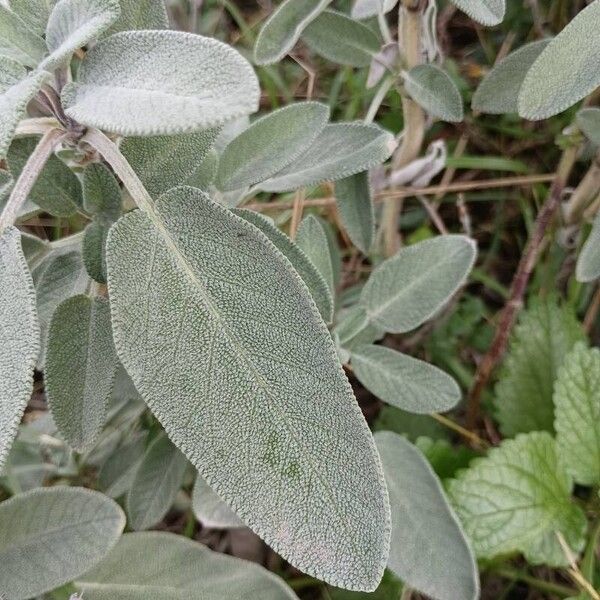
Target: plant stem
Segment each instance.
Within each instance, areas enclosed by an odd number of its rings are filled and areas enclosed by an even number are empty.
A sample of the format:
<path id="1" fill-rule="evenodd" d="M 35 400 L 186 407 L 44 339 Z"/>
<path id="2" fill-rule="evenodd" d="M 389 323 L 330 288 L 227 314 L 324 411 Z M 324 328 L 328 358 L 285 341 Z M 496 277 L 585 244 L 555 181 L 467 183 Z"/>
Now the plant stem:
<path id="1" fill-rule="evenodd" d="M 393 85 L 394 81 L 393 77 L 386 77 L 380 85 L 375 95 L 372 100 L 365 118 L 364 121 L 369 124 L 373 121 L 387 93 Z"/>
<path id="2" fill-rule="evenodd" d="M 59 122 L 53 117 L 43 117 L 37 118 L 25 119 L 18 124 L 15 134 L 15 137 L 24 136 L 29 136 L 42 135 L 46 133 L 50 130 L 60 128 Z"/>
<path id="3" fill-rule="evenodd" d="M 595 198 L 600 190 L 600 152 L 594 158 L 589 169 L 563 208 L 563 214 L 565 223 L 569 225 L 578 221 L 587 207 Z"/>
<path id="4" fill-rule="evenodd" d="M 566 598 L 577 595 L 577 590 L 569 587 L 554 583 L 545 581 L 529 575 L 509 567 L 503 567 L 492 570 L 494 573 L 504 578 L 511 580 L 521 581 L 536 589 Z"/>

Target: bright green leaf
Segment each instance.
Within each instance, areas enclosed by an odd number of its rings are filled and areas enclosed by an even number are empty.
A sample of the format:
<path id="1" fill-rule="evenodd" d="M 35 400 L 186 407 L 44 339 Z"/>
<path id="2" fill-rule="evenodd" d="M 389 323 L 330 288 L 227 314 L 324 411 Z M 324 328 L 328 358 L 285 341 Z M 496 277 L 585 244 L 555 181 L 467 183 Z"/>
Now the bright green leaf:
<path id="1" fill-rule="evenodd" d="M 5 56 L 14 60 L 28 67 L 36 67 L 47 52 L 46 44 L 42 38 L 33 32 L 23 20 L 14 12 L 7 8 L 4 4 L 0 3 L 0 56 Z"/>
<path id="2" fill-rule="evenodd" d="M 600 108 L 584 108 L 577 113 L 576 121 L 578 126 L 588 139 L 596 146 L 600 146 Z"/>
<path id="3" fill-rule="evenodd" d="M 590 233 L 581 251 L 577 261 L 576 270 L 576 277 L 579 282 L 590 282 L 596 280 L 600 275 L 600 213 L 598 213 L 595 219 Z"/>
<path id="4" fill-rule="evenodd" d="M 204 527 L 211 528 L 224 529 L 244 527 L 244 523 L 237 516 L 229 507 L 210 487 L 202 477 L 198 475 L 193 489 L 192 500 L 192 507 L 196 517 Z"/>
<path id="5" fill-rule="evenodd" d="M 335 193 L 337 208 L 342 222 L 351 240 L 364 254 L 368 254 L 373 242 L 375 231 L 375 218 L 372 192 L 367 171 L 336 181 L 335 186 Z"/>
<path id="6" fill-rule="evenodd" d="M 120 0 L 121 14 L 119 18 L 110 29 L 110 33 L 114 33 L 122 31 L 160 29 L 169 29 L 169 20 L 164 0 Z"/>
<path id="7" fill-rule="evenodd" d="M 474 20 L 486 26 L 492 26 L 501 23 L 504 18 L 506 8 L 505 4 L 505 0 L 451 0 L 453 4 L 470 16 Z"/>

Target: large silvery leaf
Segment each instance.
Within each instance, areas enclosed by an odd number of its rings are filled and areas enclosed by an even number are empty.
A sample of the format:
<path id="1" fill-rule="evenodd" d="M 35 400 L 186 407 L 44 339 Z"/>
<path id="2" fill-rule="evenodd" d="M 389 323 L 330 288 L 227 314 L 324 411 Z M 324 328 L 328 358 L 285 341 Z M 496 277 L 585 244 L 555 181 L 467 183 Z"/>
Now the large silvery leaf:
<path id="1" fill-rule="evenodd" d="M 364 171 L 335 182 L 335 193 L 337 208 L 342 222 L 351 240 L 364 254 L 368 254 L 373 242 L 375 231 L 375 218 L 372 194 L 368 172 Z"/>
<path id="2" fill-rule="evenodd" d="M 221 191 L 229 191 L 243 188 L 264 180 L 273 175 L 288 165 L 308 148 L 325 126 L 329 117 L 329 109 L 326 105 L 315 102 L 304 102 L 290 105 L 267 115 L 255 122 L 238 136 L 228 145 L 220 156 L 217 186 Z"/>
<path id="3" fill-rule="evenodd" d="M 365 345 L 351 351 L 351 361 L 354 373 L 364 386 L 383 401 L 409 412 L 427 414 L 446 411 L 454 407 L 462 399 L 459 385 L 448 375 L 436 367 L 425 362 L 383 346 Z"/>
<path id="4" fill-rule="evenodd" d="M 600 480 L 600 351 L 596 348 L 590 349 L 580 342 L 567 356 L 556 381 L 554 394 L 556 439 L 561 458 L 567 469 L 573 476 L 576 482 L 585 485 L 598 485 Z"/>
<path id="5" fill-rule="evenodd" d="M 14 497 L 0 504 L 0 589 L 12 600 L 25 600 L 56 588 L 83 574 L 102 559 L 114 546 L 120 536 L 125 524 L 125 517 L 120 507 L 113 501 L 99 493 L 81 488 L 61 487 L 34 490 Z"/>
<path id="6" fill-rule="evenodd" d="M 330 4 L 331 0 L 285 0 L 273 13 L 264 24 L 256 40 L 254 51 L 254 60 L 256 64 L 262 65 L 275 63 L 285 56 L 293 47 L 308 24 L 313 20 Z"/>
<path id="7" fill-rule="evenodd" d="M 547 46 L 533 64 L 526 76 L 519 95 L 518 102 L 519 113 L 522 117 L 533 120 L 543 119 L 559 113 L 577 102 L 593 91 L 600 83 L 600 37 L 597 30 L 600 25 L 600 1 L 596 0 L 575 17 Z"/>
<path id="8" fill-rule="evenodd" d="M 8 227 L 0 236 L 0 338 L 3 349 L 0 355 L 0 470 L 17 433 L 17 428 L 33 388 L 33 373 L 39 350 L 39 329 L 32 278 L 22 251 L 19 231 L 13 227 Z"/>
<path id="9" fill-rule="evenodd" d="M 67 115 L 85 125 L 97 127 L 103 130 L 130 136 L 147 136 L 184 133 L 217 126 L 236 117 L 254 112 L 258 106 L 259 91 L 257 79 L 249 63 L 234 49 L 214 39 L 175 31 L 134 31 L 117 33 L 99 42 L 86 56 L 79 69 L 77 81 L 64 87 L 62 99 Z"/>
<path id="10" fill-rule="evenodd" d="M 577 125 L 589 140 L 596 146 L 600 146 L 600 108 L 584 108 L 578 112 L 576 119 Z"/>
<path id="11" fill-rule="evenodd" d="M 38 35 L 44 35 L 47 22 L 51 11 L 57 0 L 10 0 L 10 9 L 14 12 L 22 19 L 30 29 Z"/>
<path id="12" fill-rule="evenodd" d="M 479 596 L 479 578 L 475 560 L 457 517 L 447 500 L 440 481 L 421 452 L 402 436 L 391 432 L 377 432 L 375 439 L 382 461 L 389 492 L 392 515 L 392 538 L 388 567 L 410 587 L 439 600 L 476 600 Z"/>
<path id="13" fill-rule="evenodd" d="M 111 230 L 108 246 L 108 267 L 112 317 L 117 351 L 135 385 L 168 434 L 213 488 L 251 528 L 293 565 L 335 585 L 358 589 L 375 589 L 381 577 L 387 552 L 389 513 L 381 468 L 371 435 L 336 356 L 333 342 L 304 283 L 272 243 L 257 229 L 193 188 L 178 188 L 161 197 L 150 215 L 137 210 L 121 218 Z M 321 422 L 335 423 L 335 427 L 318 427 Z"/>
<path id="14" fill-rule="evenodd" d="M 334 305 L 330 287 L 320 272 L 303 250 L 265 217 L 252 211 L 242 209 L 232 211 L 258 228 L 290 262 L 307 286 L 325 322 L 330 323 L 333 318 Z"/>
<path id="15" fill-rule="evenodd" d="M 46 43 L 51 54 L 43 62 L 41 67 L 47 70 L 51 70 L 69 62 L 73 52 L 97 38 L 115 22 L 120 14 L 119 0 L 59 0 L 51 12 L 46 29 Z"/>
<path id="16" fill-rule="evenodd" d="M 277 192 L 292 191 L 301 187 L 315 185 L 324 181 L 342 179 L 366 170 L 383 162 L 388 158 L 397 146 L 393 135 L 375 125 L 367 125 L 358 122 L 330 124 L 326 126 L 306 152 L 296 159 L 292 163 L 259 186 L 264 191 Z"/>
<path id="17" fill-rule="evenodd" d="M 301 222 L 297 232 L 296 243 L 314 265 L 326 283 L 331 295 L 333 297 L 335 290 L 332 261 L 331 257 L 326 233 L 324 228 L 318 218 L 313 215 L 308 215 Z"/>
<path id="18" fill-rule="evenodd" d="M 112 339 L 109 304 L 106 299 L 79 295 L 63 302 L 54 313 L 50 327 L 46 354 L 45 377 L 47 398 L 53 418 L 62 436 L 77 451 L 82 452 L 92 446 L 105 422 L 107 407 L 117 366 L 117 361 Z"/>
<path id="19" fill-rule="evenodd" d="M 195 515 L 204 527 L 223 529 L 244 527 L 244 524 L 231 509 L 210 487 L 202 477 L 198 475 L 194 485 L 192 497 L 192 507 Z"/>
<path id="20" fill-rule="evenodd" d="M 555 441 L 546 431 L 518 435 L 514 440 L 506 440 L 498 447 L 491 450 L 486 458 L 478 459 L 456 479 L 449 482 L 449 495 L 478 557 L 489 558 L 512 552 L 522 552 L 530 563 L 560 566 L 568 563 L 555 532 L 561 532 L 572 551 L 578 552 L 583 548 L 587 523 L 583 511 L 571 500 L 572 480 L 559 460 Z"/>
<path id="21" fill-rule="evenodd" d="M 373 31 L 365 25 L 350 18 L 342 13 L 328 10 L 323 12 L 313 21 L 307 27 L 302 34 L 302 38 L 313 51 L 327 59 L 340 64 L 358 67 L 369 66 L 374 55 L 380 51 L 381 41 Z"/>
<path id="22" fill-rule="evenodd" d="M 477 111 L 494 114 L 513 113 L 518 113 L 518 95 L 527 73 L 531 66 L 551 40 L 545 39 L 526 44 L 503 59 L 486 75 L 478 87 L 472 99 L 472 108 Z"/>
<path id="23" fill-rule="evenodd" d="M 578 281 L 583 282 L 590 282 L 600 277 L 600 212 L 595 218 L 592 229 L 581 251 L 577 261 L 576 270 L 576 276 Z"/>
<path id="24" fill-rule="evenodd" d="M 413 99 L 428 112 L 437 117 L 450 122 L 461 122 L 464 115 L 461 95 L 453 81 L 444 70 L 432 64 L 423 64 L 412 68 L 409 72 L 404 74 L 404 81 L 406 89 Z"/>
<path id="25" fill-rule="evenodd" d="M 120 0 L 121 14 L 108 33 L 115 33 L 121 31 L 161 29 L 169 29 L 169 20 L 164 0 Z"/>
<path id="26" fill-rule="evenodd" d="M 376 16 L 381 12 L 384 14 L 392 10 L 399 0 L 355 0 L 351 13 L 352 18 L 357 19 L 365 19 Z"/>
<path id="27" fill-rule="evenodd" d="M 484 25 L 491 26 L 496 25 L 502 22 L 506 9 L 505 0 L 451 0 L 453 4 L 470 16 L 474 20 Z"/>
<path id="28" fill-rule="evenodd" d="M 412 330 L 436 314 L 451 297 L 464 283 L 475 261 L 476 255 L 476 245 L 472 239 L 459 235 L 443 235 L 399 249 L 397 254 L 380 264 L 372 273 L 361 294 L 361 304 L 365 307 L 369 320 L 392 333 L 402 333 Z"/>
<path id="29" fill-rule="evenodd" d="M 27 25 L 19 16 L 4 5 L 0 3 L 0 55 L 11 58 L 28 67 L 36 67 L 47 52 L 46 44 L 42 38 L 29 29 Z"/>
<path id="30" fill-rule="evenodd" d="M 82 590 L 84 597 L 90 600 L 158 600 L 246 600 L 250 599 L 271 600 L 293 600 L 297 598 L 281 579 L 257 564 L 214 552 L 204 546 L 185 537 L 163 532 L 145 532 L 125 534 L 114 549 L 102 562 L 76 582 L 76 587 Z"/>

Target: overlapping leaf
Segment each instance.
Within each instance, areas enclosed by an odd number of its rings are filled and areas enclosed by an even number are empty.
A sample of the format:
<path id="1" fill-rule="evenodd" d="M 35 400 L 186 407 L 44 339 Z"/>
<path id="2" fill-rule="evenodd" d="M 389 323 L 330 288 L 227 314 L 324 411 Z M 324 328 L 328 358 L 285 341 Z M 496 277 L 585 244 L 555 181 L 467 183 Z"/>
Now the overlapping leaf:
<path id="1" fill-rule="evenodd" d="M 584 108 L 577 113 L 576 121 L 578 126 L 592 143 L 597 146 L 600 146 L 600 108 Z"/>
<path id="2" fill-rule="evenodd" d="M 337 208 L 342 222 L 351 240 L 364 254 L 368 254 L 373 242 L 375 231 L 375 217 L 371 186 L 370 187 L 368 172 L 364 171 L 335 182 L 335 193 Z"/>
<path id="3" fill-rule="evenodd" d="M 111 456 L 104 462 L 98 476 L 98 483 L 101 490 L 108 496 L 112 498 L 119 498 L 128 491 L 133 483 L 138 468 L 142 460 L 144 454 L 146 437 L 146 432 L 140 435 L 136 435 L 130 440 L 118 446 Z"/>
<path id="4" fill-rule="evenodd" d="M 333 267 L 328 245 L 327 235 L 320 221 L 313 215 L 309 215 L 302 220 L 298 229 L 296 237 L 296 242 L 299 247 L 305 254 L 316 268 L 326 283 L 330 294 L 333 298 L 335 291 L 334 286 Z"/>
<path id="5" fill-rule="evenodd" d="M 600 275 L 600 213 L 595 219 L 590 233 L 581 251 L 577 261 L 576 270 L 576 276 L 578 281 L 585 282 L 595 281 Z"/>
<path id="6" fill-rule="evenodd" d="M 46 44 L 42 38 L 32 31 L 24 21 L 14 12 L 7 8 L 5 4 L 0 4 L 0 56 L 4 56 L 12 59 L 28 67 L 36 67 L 43 58 L 47 51 Z"/>
<path id="7" fill-rule="evenodd" d="M 356 19 L 366 19 L 372 17 L 377 16 L 380 11 L 384 14 L 392 10 L 399 0 L 355 0 L 351 12 L 351 16 Z"/>
<path id="8" fill-rule="evenodd" d="M 168 29 L 169 25 L 169 20 L 164 0 L 120 0 L 121 12 L 120 16 L 110 29 L 109 33 L 115 33 L 121 31 L 163 29 Z"/>
<path id="9" fill-rule="evenodd" d="M 198 475 L 193 489 L 192 500 L 192 505 L 194 513 L 204 527 L 223 529 L 244 527 L 244 523 L 237 516 L 229 507 L 210 487 L 202 477 Z"/>
<path id="10" fill-rule="evenodd" d="M 57 0 L 10 0 L 10 9 L 14 12 L 21 18 L 32 31 L 38 35 L 44 34 L 46 29 L 46 25 L 51 11 Z"/>
<path id="11" fill-rule="evenodd" d="M 505 0 L 451 0 L 453 4 L 463 11 L 473 19 L 478 22 L 484 25 L 491 26 L 501 23 L 504 18 L 506 8 L 505 4 Z"/>

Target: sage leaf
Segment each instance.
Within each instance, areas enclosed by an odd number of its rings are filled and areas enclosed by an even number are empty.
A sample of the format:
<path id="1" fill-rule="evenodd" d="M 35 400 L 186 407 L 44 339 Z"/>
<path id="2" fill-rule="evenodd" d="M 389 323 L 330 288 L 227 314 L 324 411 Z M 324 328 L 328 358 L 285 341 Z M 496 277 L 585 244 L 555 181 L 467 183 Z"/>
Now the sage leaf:
<path id="1" fill-rule="evenodd" d="M 474 20 L 486 26 L 492 26 L 501 23 L 504 18 L 506 8 L 505 4 L 505 0 L 451 0 L 454 5 L 464 12 Z"/>
<path id="2" fill-rule="evenodd" d="M 588 139 L 596 146 L 600 146 L 600 108 L 584 108 L 577 113 L 576 122 L 578 126 Z"/>
<path id="3" fill-rule="evenodd" d="M 596 216 L 590 233 L 581 251 L 576 264 L 576 277 L 579 282 L 590 282 L 600 277 L 600 212 Z"/>
<path id="4" fill-rule="evenodd" d="M 181 452 L 175 447 L 165 435 L 160 435 L 149 445 L 139 466 L 132 484 L 127 496 L 126 503 L 129 525 L 135 530 L 148 529 L 161 521 L 171 507 L 178 491 L 182 485 L 185 472 L 188 462 Z"/>
<path id="5" fill-rule="evenodd" d="M 380 51 L 381 42 L 377 35 L 367 26 L 339 12 L 329 10 L 325 10 L 305 28 L 302 34 L 302 38 L 314 52 L 333 62 L 344 65 L 359 67 L 369 66 L 374 55 Z"/>
<path id="6" fill-rule="evenodd" d="M 99 493 L 82 488 L 61 487 L 36 489 L 0 503 L 0 559 L 2 566 L 0 573 L 0 588 L 12 600 L 25 600 L 52 590 L 83 574 L 103 558 L 113 547 L 120 536 L 125 524 L 124 514 L 116 503 Z"/>
<path id="7" fill-rule="evenodd" d="M 305 254 L 316 268 L 326 283 L 331 296 L 333 297 L 335 290 L 332 261 L 329 249 L 326 233 L 319 220 L 314 215 L 308 215 L 301 222 L 296 235 L 296 242 L 298 246 Z"/>
<path id="8" fill-rule="evenodd" d="M 107 280 L 106 251 L 106 243 L 108 236 L 110 225 L 95 221 L 87 225 L 85 230 L 82 247 L 82 255 L 83 261 L 86 271 L 90 278 L 99 283 L 105 284 Z"/>
<path id="9" fill-rule="evenodd" d="M 285 0 L 271 15 L 263 25 L 256 40 L 254 48 L 254 62 L 259 65 L 271 64 L 279 61 L 291 50 L 308 24 L 313 20 L 330 4 L 331 0 Z"/>
<path id="10" fill-rule="evenodd" d="M 459 91 L 449 75 L 442 69 L 432 64 L 422 64 L 412 68 L 408 73 L 404 73 L 404 81 L 406 89 L 412 98 L 416 102 L 432 115 L 449 122 L 461 122 L 464 117 L 462 99 Z"/>
<path id="11" fill-rule="evenodd" d="M 364 171 L 343 179 L 336 181 L 335 188 L 336 205 L 342 222 L 351 240 L 364 254 L 368 254 L 373 243 L 375 232 L 375 214 L 371 187 L 368 172 Z"/>
<path id="12" fill-rule="evenodd" d="M 216 185 L 221 191 L 230 191 L 247 187 L 270 177 L 288 165 L 304 152 L 312 143 L 325 126 L 329 117 L 329 109 L 326 105 L 315 102 L 303 102 L 290 105 L 275 111 L 258 120 L 230 142 L 221 155 Z"/>
<path id="13" fill-rule="evenodd" d="M 384 162 L 391 154 L 397 145 L 393 135 L 375 125 L 367 125 L 360 122 L 328 124 L 305 152 L 285 168 L 266 181 L 262 182 L 259 186 L 263 191 L 278 192 L 293 191 L 301 187 L 315 185 L 329 180 L 333 181 L 345 178 L 368 169 Z"/>
<path id="14" fill-rule="evenodd" d="M 546 564 L 550 566 L 564 566 L 568 563 L 555 532 L 560 532 L 571 549 L 577 553 L 584 547 L 587 524 L 585 514 L 570 498 L 573 482 L 558 457 L 555 440 L 546 432 L 531 432 L 503 442 L 499 447 L 491 449 L 487 457 L 476 460 L 454 480 L 450 481 L 448 487 L 449 496 L 478 557 L 487 558 L 520 551 L 531 564 Z"/>
<path id="15" fill-rule="evenodd" d="M 462 399 L 459 386 L 450 376 L 431 364 L 382 346 L 366 345 L 354 349 L 351 353 L 351 362 L 354 374 L 365 387 L 383 401 L 406 411 L 423 414 L 448 411 Z"/>
<path id="16" fill-rule="evenodd" d="M 352 18 L 361 20 L 377 16 L 381 11 L 384 15 L 389 12 L 394 8 L 398 1 L 399 0 L 355 0 L 351 12 Z"/>
<path id="17" fill-rule="evenodd" d="M 369 321 L 392 333 L 404 333 L 417 327 L 437 313 L 458 289 L 464 284 L 476 258 L 476 246 L 474 241 L 462 235 L 442 235 L 400 249 L 395 255 L 381 263 L 372 273 L 362 292 L 360 302 L 367 312 Z"/>
<path id="18" fill-rule="evenodd" d="M 596 0 L 577 14 L 575 18 L 554 38 L 550 42 L 530 68 L 523 83 L 518 99 L 519 115 L 529 120 L 540 120 L 557 114 L 576 103 L 595 89 L 600 83 L 600 38 L 597 34 L 600 21 L 600 3 Z"/>
<path id="19" fill-rule="evenodd" d="M 108 33 L 116 33 L 122 31 L 140 30 L 169 29 L 169 20 L 164 0 L 120 0 L 121 12 L 120 16 L 110 29 Z"/>
<path id="20" fill-rule="evenodd" d="M 118 446 L 101 467 L 98 477 L 98 483 L 101 490 L 108 496 L 115 499 L 120 497 L 128 491 L 133 483 L 138 469 L 143 457 L 145 449 L 145 445 L 147 434 L 144 432 L 123 444 Z"/>
<path id="21" fill-rule="evenodd" d="M 55 0 L 10 0 L 10 9 L 19 16 L 24 23 L 28 26 L 28 28 L 39 36 L 44 34 L 50 13 L 55 3 Z"/>
<path id="22" fill-rule="evenodd" d="M 249 210 L 238 209 L 232 211 L 259 229 L 290 262 L 309 290 L 324 321 L 329 324 L 333 318 L 334 304 L 330 286 L 319 270 L 301 248 L 282 232 L 265 217 Z M 328 248 L 326 250 L 329 256 Z"/>
<path id="23" fill-rule="evenodd" d="M 171 600 L 178 598 L 193 600 L 245 600 L 251 598 L 266 600 L 298 600 L 280 578 L 254 563 L 211 551 L 207 547 L 181 536 L 164 532 L 144 532 L 125 534 L 111 553 L 98 565 L 77 580 L 75 585 L 82 590 L 84 597 L 93 600 Z"/>
<path id="24" fill-rule="evenodd" d="M 50 411 L 61 434 L 70 446 L 79 452 L 89 449 L 95 442 L 105 422 L 107 407 L 117 366 L 117 361 L 112 338 L 109 304 L 106 299 L 78 295 L 63 302 L 54 312 L 50 326 L 45 368 L 46 390 Z"/>
<path id="25" fill-rule="evenodd" d="M 63 88 L 62 99 L 66 114 L 82 124 L 127 136 L 150 136 L 186 133 L 217 126 L 228 120 L 257 110 L 259 94 L 258 81 L 249 63 L 232 48 L 214 39 L 176 31 L 131 31 L 117 33 L 101 41 L 88 52 L 79 69 L 77 80 Z"/>
<path id="26" fill-rule="evenodd" d="M 185 182 L 186 185 L 203 190 L 208 190 L 215 181 L 217 176 L 219 163 L 219 155 L 214 148 L 209 151 L 193 173 L 189 176 Z"/>
<path id="27" fill-rule="evenodd" d="M 590 486 L 600 484 L 600 447 L 598 443 L 600 436 L 600 351 L 596 348 L 588 348 L 582 343 L 578 343 L 566 357 L 557 377 L 554 394 L 556 439 L 559 453 L 562 461 L 577 483 Z"/>
<path id="28" fill-rule="evenodd" d="M 83 199 L 83 208 L 88 214 L 107 222 L 113 222 L 117 220 L 121 213 L 121 189 L 117 180 L 107 167 L 100 163 L 93 163 L 86 167 L 83 174 L 83 183 L 82 187 Z"/>
<path id="29" fill-rule="evenodd" d="M 211 528 L 224 529 L 244 527 L 244 523 L 237 516 L 229 507 L 210 487 L 202 477 L 198 475 L 194 485 L 192 497 L 192 507 L 196 517 L 204 527 Z"/>
<path id="30" fill-rule="evenodd" d="M 521 47 L 498 62 L 484 78 L 478 87 L 472 99 L 472 108 L 480 112 L 495 114 L 518 113 L 518 96 L 527 73 L 535 61 L 551 40 L 545 39 L 532 42 Z"/>
<path id="31" fill-rule="evenodd" d="M 0 234 L 0 337 L 4 348 L 0 356 L 0 471 L 16 435 L 18 426 L 33 389 L 33 373 L 39 350 L 39 329 L 32 278 L 21 248 L 20 233 L 16 228 L 9 226 Z"/>
<path id="32" fill-rule="evenodd" d="M 29 29 L 27 25 L 18 15 L 3 4 L 0 3 L 0 55 L 10 58 L 28 67 L 33 68 L 37 66 L 47 52 L 45 40 Z"/>
<path id="33" fill-rule="evenodd" d="M 382 575 L 387 549 L 388 510 L 379 460 L 370 433 L 335 354 L 334 344 L 303 282 L 271 242 L 254 227 L 193 188 L 179 188 L 162 195 L 149 215 L 137 210 L 122 217 L 111 230 L 108 242 L 108 279 L 116 350 L 140 393 L 172 439 L 212 487 L 243 520 L 288 561 L 310 574 L 348 588 L 375 589 Z M 325 420 L 337 425 L 325 429 L 315 425 Z M 142 325 L 147 344 L 138 337 Z M 328 461 L 315 460 L 326 453 Z"/>
<path id="34" fill-rule="evenodd" d="M 375 434 L 375 439 L 382 461 L 390 498 L 392 514 L 392 535 L 388 568 L 407 585 L 430 597 L 442 600 L 476 600 L 479 596 L 479 578 L 475 559 L 456 514 L 449 504 L 440 481 L 421 452 L 404 437 L 392 432 L 384 431 Z"/>

